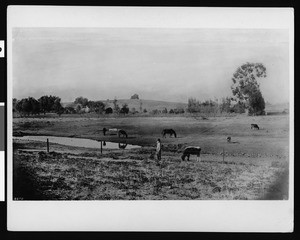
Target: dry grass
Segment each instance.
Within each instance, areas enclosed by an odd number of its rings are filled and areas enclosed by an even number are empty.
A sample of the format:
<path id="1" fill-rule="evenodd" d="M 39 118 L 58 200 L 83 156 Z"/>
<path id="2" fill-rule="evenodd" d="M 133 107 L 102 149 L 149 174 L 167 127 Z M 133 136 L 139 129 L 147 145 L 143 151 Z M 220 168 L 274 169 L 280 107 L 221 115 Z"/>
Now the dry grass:
<path id="1" fill-rule="evenodd" d="M 84 152 L 77 154 L 52 152 L 48 153 L 40 152 L 15 151 L 14 159 L 15 169 L 14 176 L 15 186 L 14 197 L 20 199 L 71 200 L 118 200 L 122 199 L 133 200 L 167 200 L 191 199 L 214 200 L 222 199 L 231 200 L 264 199 L 268 195 L 272 199 L 275 193 L 277 199 L 282 199 L 288 196 L 277 189 L 272 188 L 272 184 L 277 181 L 287 168 L 288 164 L 276 161 L 271 161 L 267 164 L 252 164 L 250 160 L 232 157 L 223 163 L 217 155 L 204 155 L 205 160 L 200 162 L 193 160 L 189 162 L 181 162 L 177 153 L 165 152 L 162 162 L 157 165 L 155 160 L 150 160 L 151 150 L 146 151 L 131 151 L 125 159 L 121 153 L 108 152 L 102 155 L 98 153 Z M 27 181 L 23 181 L 25 176 Z"/>
<path id="2" fill-rule="evenodd" d="M 288 174 L 289 158 L 288 154 L 289 140 L 289 120 L 287 115 L 252 117 L 240 116 L 203 119 L 202 117 L 168 117 L 154 118 L 150 117 L 120 118 L 76 118 L 14 119 L 14 134 L 25 134 L 63 136 L 69 136 L 111 141 L 118 141 L 117 136 L 103 136 L 101 129 L 105 127 L 115 127 L 125 129 L 129 135 L 126 143 L 144 146 L 137 150 L 106 150 L 101 155 L 99 149 L 78 148 L 52 144 L 50 148 L 53 153 L 45 154 L 45 143 L 14 141 L 14 198 L 19 199 L 101 200 L 134 199 L 207 199 L 211 200 L 226 199 L 286 199 L 288 195 Z M 202 146 L 202 162 L 195 162 L 195 157 L 189 162 L 181 162 L 180 155 L 183 148 L 188 145 Z M 163 161 L 159 167 L 154 160 L 155 142 L 158 137 L 162 139 L 163 153 Z M 178 138 L 161 138 L 161 133 L 162 128 L 173 128 L 177 132 Z M 257 123 L 260 127 L 259 131 L 250 129 L 250 123 Z M 233 143 L 227 143 L 226 137 L 231 135 Z M 36 152 L 21 151 L 27 149 L 36 149 Z M 225 162 L 222 156 L 223 148 L 225 152 Z"/>

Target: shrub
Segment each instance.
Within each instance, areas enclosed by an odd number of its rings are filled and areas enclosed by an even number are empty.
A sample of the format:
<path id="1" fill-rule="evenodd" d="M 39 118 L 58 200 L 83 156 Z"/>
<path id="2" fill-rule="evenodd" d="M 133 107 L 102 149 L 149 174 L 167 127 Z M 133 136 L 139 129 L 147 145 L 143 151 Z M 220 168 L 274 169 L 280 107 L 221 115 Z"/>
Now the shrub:
<path id="1" fill-rule="evenodd" d="M 110 107 L 109 107 L 105 109 L 105 114 L 112 114 L 113 113 L 113 109 Z"/>

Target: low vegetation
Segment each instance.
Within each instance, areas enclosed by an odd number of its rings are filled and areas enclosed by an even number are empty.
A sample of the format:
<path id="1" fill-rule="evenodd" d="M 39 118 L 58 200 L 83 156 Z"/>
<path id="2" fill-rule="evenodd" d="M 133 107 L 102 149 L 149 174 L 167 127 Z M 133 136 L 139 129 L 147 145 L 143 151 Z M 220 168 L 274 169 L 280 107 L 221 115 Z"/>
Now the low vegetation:
<path id="1" fill-rule="evenodd" d="M 50 152 L 46 153 L 46 143 L 40 142 L 14 140 L 14 199 L 57 199 L 61 200 L 74 199 L 98 200 L 119 199 L 237 199 L 241 200 L 252 199 L 286 199 L 288 195 L 289 158 L 288 151 L 288 135 L 289 123 L 287 115 L 263 116 L 249 117 L 240 115 L 228 118 L 224 117 L 205 119 L 201 117 L 168 117 L 100 118 L 89 118 L 83 117 L 71 118 L 65 116 L 59 118 L 14 118 L 14 135 L 42 135 L 65 136 L 119 142 L 118 136 L 103 136 L 102 127 L 108 127 L 125 128 L 128 135 L 127 143 L 142 146 L 142 148 L 134 150 L 104 150 L 101 155 L 100 149 L 78 148 L 50 143 Z M 190 162 L 182 162 L 180 157 L 184 148 L 189 145 L 202 147 L 201 162 L 196 162 L 196 157 L 192 156 Z M 162 161 L 157 167 L 155 156 L 155 143 L 158 137 L 162 139 Z M 162 138 L 161 130 L 167 127 L 176 129 L 177 138 L 171 137 Z M 253 121 L 260 126 L 260 130 L 251 130 L 250 125 Z M 227 142 L 227 136 L 231 136 L 231 143 Z"/>
<path id="2" fill-rule="evenodd" d="M 151 200 L 182 199 L 222 200 L 273 199 L 288 199 L 287 185 L 279 186 L 273 184 L 288 177 L 287 162 L 273 161 L 261 164 L 258 160 L 254 163 L 248 158 L 232 158 L 228 161 L 222 161 L 219 157 L 212 155 L 205 155 L 203 162 L 196 162 L 194 158 L 189 162 L 183 162 L 179 159 L 177 154 L 165 150 L 163 160 L 158 166 L 152 156 L 151 151 L 131 151 L 124 155 L 110 152 L 102 154 L 98 152 L 82 152 L 78 154 L 67 152 L 62 153 L 54 151 L 49 153 L 20 151 L 14 157 L 15 170 L 14 175 L 15 188 L 14 195 L 15 199 L 26 199 L 69 200 Z"/>
<path id="3" fill-rule="evenodd" d="M 51 152 L 45 152 L 45 143 L 20 140 L 14 140 L 14 155 L 13 194 L 15 200 L 114 200 L 122 199 L 135 200 L 167 199 L 171 200 L 188 199 L 216 200 L 220 199 L 229 200 L 288 199 L 289 157 L 289 127 L 288 106 L 274 115 L 266 110 L 266 105 L 257 80 L 266 76 L 266 69 L 262 63 L 247 63 L 240 66 L 233 74 L 231 89 L 233 95 L 220 99 L 200 101 L 195 98 L 189 98 L 187 103 L 171 103 L 159 101 L 142 100 L 136 93 L 126 100 L 120 100 L 92 101 L 83 97 L 76 98 L 74 102 L 62 105 L 60 97 L 44 95 L 37 100 L 32 97 L 13 101 L 14 120 L 13 129 L 14 136 L 35 135 L 65 136 L 105 141 L 120 142 L 118 136 L 103 136 L 102 128 L 124 129 L 128 135 L 124 143 L 142 146 L 140 149 L 124 150 L 106 150 L 102 153 L 97 149 L 68 147 L 63 145 L 51 144 Z M 189 162 L 181 161 L 180 156 L 186 146 L 201 147 L 202 162 L 198 162 L 193 159 Z M 162 160 L 158 164 L 155 159 L 155 143 L 158 138 L 162 138 Z M 161 135 L 163 129 L 176 129 L 176 137 L 165 137 Z M 252 129 L 253 124 L 259 126 Z M 17 118 L 18 115 L 26 118 Z"/>

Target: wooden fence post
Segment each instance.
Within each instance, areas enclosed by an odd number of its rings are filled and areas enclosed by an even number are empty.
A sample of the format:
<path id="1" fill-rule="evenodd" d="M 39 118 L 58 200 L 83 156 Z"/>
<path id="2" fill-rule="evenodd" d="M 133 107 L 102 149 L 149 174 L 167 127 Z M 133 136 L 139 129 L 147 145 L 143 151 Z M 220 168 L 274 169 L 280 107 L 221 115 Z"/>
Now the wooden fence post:
<path id="1" fill-rule="evenodd" d="M 49 139 L 47 137 L 47 151 L 49 154 Z"/>
<path id="2" fill-rule="evenodd" d="M 102 155 L 102 139 L 100 142 L 100 151 Z"/>

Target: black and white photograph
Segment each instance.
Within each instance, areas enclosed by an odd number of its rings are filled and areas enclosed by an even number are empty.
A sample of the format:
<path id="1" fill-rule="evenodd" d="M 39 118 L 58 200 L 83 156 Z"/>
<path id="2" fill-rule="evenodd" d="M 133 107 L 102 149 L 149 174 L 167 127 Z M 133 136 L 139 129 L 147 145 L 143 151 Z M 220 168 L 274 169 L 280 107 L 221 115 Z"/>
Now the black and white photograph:
<path id="1" fill-rule="evenodd" d="M 138 203 L 142 201 L 163 202 L 170 200 L 188 203 L 228 201 L 232 203 L 272 201 L 291 202 L 291 179 L 293 159 L 291 155 L 291 99 L 293 95 L 291 69 L 291 29 L 279 27 L 204 27 L 163 26 L 143 27 L 138 24 L 124 27 L 120 26 L 52 26 L 44 27 L 38 26 L 14 26 L 9 29 L 11 40 L 9 49 L 11 58 L 9 71 L 11 82 L 11 104 L 9 109 L 12 119 L 11 137 L 12 141 L 11 159 L 12 163 L 12 202 L 73 202 L 96 202 L 100 204 L 112 201 Z"/>

